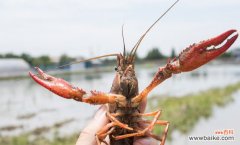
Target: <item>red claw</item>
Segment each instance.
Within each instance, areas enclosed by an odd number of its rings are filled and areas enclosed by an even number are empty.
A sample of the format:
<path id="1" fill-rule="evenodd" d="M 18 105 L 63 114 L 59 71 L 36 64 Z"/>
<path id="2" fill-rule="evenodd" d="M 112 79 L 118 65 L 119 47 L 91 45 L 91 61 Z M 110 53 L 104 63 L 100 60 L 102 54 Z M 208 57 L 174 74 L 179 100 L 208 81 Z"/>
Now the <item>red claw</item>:
<path id="1" fill-rule="evenodd" d="M 33 79 L 36 82 L 47 89 L 56 94 L 60 96 L 68 99 L 72 99 L 72 98 L 79 101 L 82 101 L 82 96 L 87 93 L 83 90 L 73 86 L 66 81 L 62 79 L 58 78 L 56 78 L 45 73 L 40 69 L 36 67 L 36 71 L 37 70 L 39 74 L 39 78 L 38 76 L 33 74 L 34 73 L 29 72 L 29 74 Z"/>
<path id="2" fill-rule="evenodd" d="M 176 73 L 181 72 L 191 71 L 207 63 L 213 59 L 224 53 L 235 41 L 237 39 L 238 35 L 236 30 L 229 30 L 214 38 L 203 41 L 197 44 L 194 44 L 187 48 L 179 55 L 178 59 L 174 60 L 172 63 L 172 68 Z"/>

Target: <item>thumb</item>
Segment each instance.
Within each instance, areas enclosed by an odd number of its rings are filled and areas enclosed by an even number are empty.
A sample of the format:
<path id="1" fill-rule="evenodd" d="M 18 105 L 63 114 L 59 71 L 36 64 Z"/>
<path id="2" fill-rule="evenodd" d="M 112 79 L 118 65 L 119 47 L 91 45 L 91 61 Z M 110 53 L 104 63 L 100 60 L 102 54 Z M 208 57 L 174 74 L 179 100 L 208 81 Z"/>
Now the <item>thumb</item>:
<path id="1" fill-rule="evenodd" d="M 94 117 L 89 123 L 83 130 L 80 135 L 76 144 L 77 145 L 96 145 L 97 143 L 96 144 L 95 134 L 104 126 L 108 123 L 108 120 L 106 116 L 107 107 L 108 106 L 104 105 L 99 108 Z"/>

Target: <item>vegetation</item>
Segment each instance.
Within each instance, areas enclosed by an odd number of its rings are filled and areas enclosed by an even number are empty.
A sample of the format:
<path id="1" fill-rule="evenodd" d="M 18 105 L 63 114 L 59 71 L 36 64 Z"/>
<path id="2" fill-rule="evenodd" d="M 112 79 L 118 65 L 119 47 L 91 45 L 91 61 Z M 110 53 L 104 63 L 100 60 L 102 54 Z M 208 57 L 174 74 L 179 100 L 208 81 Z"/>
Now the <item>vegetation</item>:
<path id="1" fill-rule="evenodd" d="M 226 52 L 219 57 L 223 58 L 230 58 L 234 56 L 232 52 Z"/>
<path id="2" fill-rule="evenodd" d="M 76 59 L 73 58 L 68 56 L 65 54 L 63 54 L 60 58 L 58 65 L 61 66 L 67 64 L 76 60 Z"/>
<path id="3" fill-rule="evenodd" d="M 54 64 L 51 60 L 49 56 L 45 55 L 43 55 L 39 57 L 33 57 L 28 54 L 24 53 L 20 55 L 17 55 L 12 53 L 8 53 L 4 55 L 0 55 L 1 56 L 0 58 L 21 58 L 27 62 L 30 66 L 38 66 L 42 68 L 42 69 L 46 69 L 50 67 L 54 66 Z"/>
<path id="4" fill-rule="evenodd" d="M 173 58 L 175 58 L 177 55 L 174 48 L 172 48 L 171 55 L 170 57 Z"/>
<path id="5" fill-rule="evenodd" d="M 70 57 L 65 54 L 64 54 L 60 57 L 59 62 L 53 62 L 49 56 L 45 55 L 40 56 L 38 57 L 34 57 L 28 54 L 24 53 L 20 54 L 22 55 L 17 55 L 12 53 L 8 53 L 4 55 L 0 55 L 0 58 L 20 58 L 26 61 L 31 67 L 36 66 L 37 66 L 43 69 L 47 69 L 49 68 L 58 66 L 69 63 L 75 60 L 74 58 Z"/>
<path id="6" fill-rule="evenodd" d="M 53 61 L 50 56 L 44 55 L 38 57 L 34 57 L 26 53 L 22 53 L 21 55 L 17 55 L 12 53 L 7 53 L 5 54 L 0 54 L 0 58 L 21 58 L 25 60 L 31 67 L 36 66 L 38 66 L 44 69 L 60 66 L 75 61 L 75 58 L 69 56 L 65 54 L 63 54 L 60 58 L 58 62 Z M 147 52 L 146 57 L 140 58 L 137 53 L 136 56 L 136 62 L 140 62 L 146 60 L 159 60 L 169 58 L 174 58 L 177 56 L 176 52 L 174 48 L 172 48 L 171 53 L 169 56 L 164 55 L 158 50 L 160 49 L 156 47 L 151 49 Z M 114 59 L 109 59 L 107 58 L 103 60 L 102 59 L 103 65 L 111 65 L 116 63 L 116 60 Z M 222 55 L 219 57 L 224 59 L 229 58 L 233 58 L 234 56 L 232 52 L 227 52 Z"/>
<path id="7" fill-rule="evenodd" d="M 149 105 L 152 111 L 160 108 L 164 111 L 161 116 L 161 120 L 168 120 L 171 124 L 169 131 L 170 135 L 174 128 L 174 131 L 179 131 L 182 133 L 188 133 L 196 124 L 200 118 L 208 118 L 212 115 L 213 111 L 213 107 L 216 106 L 222 107 L 226 105 L 233 100 L 232 96 L 231 95 L 235 92 L 240 89 L 240 82 L 235 84 L 227 86 L 228 87 L 222 88 L 217 88 L 202 92 L 195 94 L 186 95 L 181 97 L 169 97 L 163 98 L 158 96 L 154 97 L 149 101 Z M 161 127 L 156 127 L 155 131 L 158 135 L 159 134 L 161 133 L 163 128 Z"/>
<path id="8" fill-rule="evenodd" d="M 46 69 L 53 66 L 54 64 L 51 60 L 49 56 L 44 55 L 33 59 L 32 64 L 29 65 L 33 66 L 37 66 L 43 69 Z"/>
<path id="9" fill-rule="evenodd" d="M 27 133 L 22 134 L 18 136 L 10 137 L 0 137 L 0 145 L 72 145 L 76 143 L 77 138 L 79 134 L 73 134 L 69 136 L 61 137 L 59 137 L 57 130 L 60 127 L 73 121 L 75 120 L 73 119 L 68 119 L 63 121 L 55 123 L 53 126 L 49 127 L 42 127 L 34 129 L 34 130 Z M 52 139 L 47 139 L 47 138 L 43 136 L 43 134 L 54 129 L 55 133 Z"/>
<path id="10" fill-rule="evenodd" d="M 154 48 L 152 49 L 148 52 L 146 58 L 145 56 L 145 60 L 157 60 L 166 58 L 166 56 L 165 56 L 161 53 L 160 52 L 158 48 Z"/>

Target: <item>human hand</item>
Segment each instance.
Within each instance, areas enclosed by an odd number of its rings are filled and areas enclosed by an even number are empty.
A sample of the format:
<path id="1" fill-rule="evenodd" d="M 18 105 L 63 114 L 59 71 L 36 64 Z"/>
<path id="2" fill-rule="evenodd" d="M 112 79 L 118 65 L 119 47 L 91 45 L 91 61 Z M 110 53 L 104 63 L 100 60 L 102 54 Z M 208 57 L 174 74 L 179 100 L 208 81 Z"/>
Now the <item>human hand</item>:
<path id="1" fill-rule="evenodd" d="M 77 141 L 76 145 L 97 145 L 96 138 L 95 139 L 95 134 L 109 122 L 108 118 L 106 116 L 107 109 L 108 109 L 106 105 L 104 105 L 99 108 L 94 117 L 89 123 L 83 130 L 80 135 Z M 135 140 L 133 145 L 158 145 L 158 141 L 150 137 L 143 137 Z M 144 112 L 146 104 L 146 100 L 141 104 L 140 108 L 141 112 Z M 109 144 L 109 140 L 107 137 L 106 140 Z"/>

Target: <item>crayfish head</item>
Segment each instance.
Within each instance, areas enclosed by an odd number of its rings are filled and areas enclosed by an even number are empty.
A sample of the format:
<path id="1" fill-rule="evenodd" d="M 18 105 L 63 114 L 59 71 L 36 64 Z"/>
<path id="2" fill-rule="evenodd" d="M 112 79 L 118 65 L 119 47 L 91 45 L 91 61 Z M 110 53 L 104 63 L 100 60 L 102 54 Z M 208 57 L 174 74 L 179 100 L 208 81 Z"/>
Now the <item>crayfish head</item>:
<path id="1" fill-rule="evenodd" d="M 229 30 L 214 38 L 203 41 L 199 42 L 201 43 L 191 45 L 183 51 L 175 61 L 178 61 L 179 66 L 178 67 L 178 71 L 181 72 L 191 71 L 207 63 L 213 59 L 221 55 L 222 54 L 234 43 L 238 36 L 236 30 Z"/>
<path id="2" fill-rule="evenodd" d="M 117 57 L 117 65 L 115 69 L 115 71 L 116 71 L 122 75 L 125 76 L 135 76 L 134 65 L 134 61 L 131 60 L 130 57 L 125 57 L 120 53 Z"/>
<path id="3" fill-rule="evenodd" d="M 111 91 L 115 92 L 116 93 L 120 94 L 126 97 L 127 98 L 131 98 L 137 95 L 138 93 L 138 81 L 135 75 L 134 64 L 121 54 L 120 53 L 117 57 L 117 67 L 115 68 L 116 72 L 116 75 L 114 80 L 113 83 Z"/>

